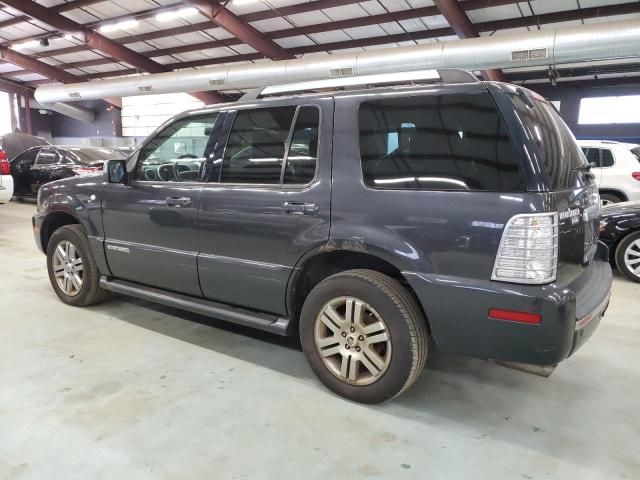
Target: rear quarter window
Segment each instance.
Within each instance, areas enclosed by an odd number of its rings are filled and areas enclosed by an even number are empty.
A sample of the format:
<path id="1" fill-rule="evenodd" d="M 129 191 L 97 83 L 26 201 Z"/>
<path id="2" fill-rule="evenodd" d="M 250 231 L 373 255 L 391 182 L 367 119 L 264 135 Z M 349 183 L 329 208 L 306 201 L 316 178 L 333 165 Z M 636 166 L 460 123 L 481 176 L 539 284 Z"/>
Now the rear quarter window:
<path id="1" fill-rule="evenodd" d="M 517 158 L 495 103 L 488 92 L 465 94 L 444 94 L 382 99 L 362 102 L 358 111 L 360 151 L 364 183 L 369 187 L 388 189 L 434 190 L 455 190 L 517 192 L 523 191 L 524 187 Z"/>

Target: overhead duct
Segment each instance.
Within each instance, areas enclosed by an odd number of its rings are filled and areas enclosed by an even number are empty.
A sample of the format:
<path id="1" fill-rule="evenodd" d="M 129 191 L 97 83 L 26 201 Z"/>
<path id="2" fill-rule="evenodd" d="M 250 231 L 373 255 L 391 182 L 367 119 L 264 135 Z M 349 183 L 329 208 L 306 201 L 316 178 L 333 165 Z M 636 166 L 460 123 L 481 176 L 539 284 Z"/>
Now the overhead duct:
<path id="1" fill-rule="evenodd" d="M 505 34 L 406 47 L 279 61 L 249 65 L 221 66 L 146 75 L 141 75 L 73 84 L 40 86 L 35 92 L 36 99 L 45 104 L 52 102 L 97 99 L 113 97 L 209 90 L 247 89 L 272 85 L 357 75 L 364 75 L 446 68 L 460 68 L 470 70 L 552 65 L 610 59 L 640 57 L 640 21 L 630 20 L 583 25 L 564 29 Z"/>
<path id="2" fill-rule="evenodd" d="M 93 110 L 77 105 L 60 102 L 55 102 L 44 105 L 37 102 L 31 101 L 29 106 L 33 109 L 44 109 L 51 110 L 69 117 L 88 123 L 93 123 L 95 120 L 95 113 Z"/>

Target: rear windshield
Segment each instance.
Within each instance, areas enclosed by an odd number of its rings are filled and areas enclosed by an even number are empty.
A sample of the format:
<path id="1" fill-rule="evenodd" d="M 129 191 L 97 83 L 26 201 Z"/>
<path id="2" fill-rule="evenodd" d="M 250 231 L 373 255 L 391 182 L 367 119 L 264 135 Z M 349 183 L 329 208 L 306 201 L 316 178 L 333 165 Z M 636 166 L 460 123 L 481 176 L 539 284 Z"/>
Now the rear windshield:
<path id="1" fill-rule="evenodd" d="M 635 156 L 636 160 L 638 160 L 640 163 L 640 146 L 637 146 L 630 149 L 631 153 Z"/>
<path id="2" fill-rule="evenodd" d="M 366 185 L 373 188 L 423 190 L 458 190 L 519 192 L 524 188 L 518 162 L 501 117 L 489 92 L 476 93 L 427 95 L 366 101 L 359 106 L 359 138 L 363 177 Z"/>
<path id="3" fill-rule="evenodd" d="M 557 190 L 572 188 L 576 178 L 575 171 L 587 165 L 587 161 L 581 149 L 577 144 L 573 135 L 553 106 L 544 100 L 526 99 L 521 95 L 510 94 L 518 115 L 526 131 L 528 137 L 533 139 L 536 143 L 541 162 L 544 166 L 549 177 L 552 189 Z"/>

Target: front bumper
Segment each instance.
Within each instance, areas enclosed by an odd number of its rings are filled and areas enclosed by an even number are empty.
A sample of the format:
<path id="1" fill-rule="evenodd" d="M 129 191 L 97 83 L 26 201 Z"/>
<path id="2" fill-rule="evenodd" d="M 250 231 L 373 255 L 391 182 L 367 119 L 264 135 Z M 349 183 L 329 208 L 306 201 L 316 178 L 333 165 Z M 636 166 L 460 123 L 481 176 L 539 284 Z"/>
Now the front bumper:
<path id="1" fill-rule="evenodd" d="M 41 234 L 42 226 L 44 218 L 44 214 L 36 213 L 32 217 L 32 224 L 34 239 L 37 247 L 42 253 L 46 253 L 43 248 L 42 243 L 42 238 Z"/>
<path id="2" fill-rule="evenodd" d="M 434 341 L 439 350 L 464 354 L 489 359 L 534 364 L 556 364 L 573 353 L 592 335 L 607 307 L 611 291 L 612 275 L 609 263 L 601 259 L 606 253 L 600 253 L 576 280 L 563 288 L 554 283 L 542 286 L 520 285 L 409 272 L 403 272 L 421 302 L 429 322 Z M 490 319 L 487 312 L 493 308 L 535 313 L 542 315 L 541 324 L 529 324 Z"/>

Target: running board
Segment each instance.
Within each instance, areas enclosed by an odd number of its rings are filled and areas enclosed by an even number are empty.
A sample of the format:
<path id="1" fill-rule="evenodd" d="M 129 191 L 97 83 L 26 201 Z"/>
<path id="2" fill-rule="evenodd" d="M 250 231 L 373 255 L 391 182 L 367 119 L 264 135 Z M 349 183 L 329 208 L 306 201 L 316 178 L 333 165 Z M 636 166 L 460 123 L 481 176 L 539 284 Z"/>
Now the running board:
<path id="1" fill-rule="evenodd" d="M 254 312 L 244 309 L 233 307 L 203 299 L 166 291 L 126 281 L 113 279 L 101 275 L 100 285 L 103 289 L 184 310 L 233 323 L 246 326 L 284 336 L 289 335 L 291 323 L 289 319 L 267 314 Z"/>

